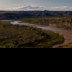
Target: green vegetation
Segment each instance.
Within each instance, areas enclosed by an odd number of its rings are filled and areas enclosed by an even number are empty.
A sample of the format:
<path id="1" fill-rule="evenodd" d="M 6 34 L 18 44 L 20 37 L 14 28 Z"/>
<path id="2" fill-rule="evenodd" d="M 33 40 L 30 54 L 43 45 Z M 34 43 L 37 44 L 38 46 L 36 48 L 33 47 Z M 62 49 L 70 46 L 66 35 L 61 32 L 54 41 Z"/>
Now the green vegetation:
<path id="1" fill-rule="evenodd" d="M 25 18 L 17 19 L 25 23 L 36 24 L 40 25 L 44 25 L 49 26 L 50 23 L 57 23 L 57 21 L 60 22 L 57 20 L 61 19 L 60 20 L 62 19 L 58 17 L 48 17 L 44 18 Z"/>
<path id="2" fill-rule="evenodd" d="M 70 30 L 72 30 L 72 25 L 71 18 L 62 18 L 54 17 L 51 17 L 47 18 L 30 18 L 22 19 L 24 18 L 20 19 L 17 19 L 25 23 L 36 24 L 46 26 L 44 25 L 48 26 L 52 26 L 63 29 L 68 30 L 72 31 Z"/>
<path id="3" fill-rule="evenodd" d="M 28 27 L 29 30 L 34 30 L 34 28 L 32 27 Z"/>
<path id="4" fill-rule="evenodd" d="M 53 19 L 52 23 L 56 23 L 55 19 L 54 21 Z"/>
<path id="5" fill-rule="evenodd" d="M 0 24 L 0 48 L 47 48 L 51 47 L 56 44 L 59 44 L 63 42 L 63 36 L 62 36 L 57 33 L 55 33 L 48 31 L 43 30 L 39 28 L 37 28 L 25 26 L 21 25 L 23 26 L 15 25 L 10 24 L 10 21 L 6 21 L 6 22 L 1 21 Z"/>
<path id="6" fill-rule="evenodd" d="M 66 22 L 66 19 L 62 19 L 61 22 L 64 23 Z"/>

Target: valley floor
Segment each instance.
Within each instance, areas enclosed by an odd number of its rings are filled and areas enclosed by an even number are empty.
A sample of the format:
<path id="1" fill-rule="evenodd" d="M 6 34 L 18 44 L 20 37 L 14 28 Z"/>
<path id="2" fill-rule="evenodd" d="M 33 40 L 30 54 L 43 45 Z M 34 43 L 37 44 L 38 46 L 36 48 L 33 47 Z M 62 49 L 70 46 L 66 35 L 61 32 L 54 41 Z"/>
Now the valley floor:
<path id="1" fill-rule="evenodd" d="M 4 22 L 6 21 L 1 21 L 0 24 L 0 48 L 49 48 L 53 46 L 54 45 L 62 43 L 64 39 L 62 35 L 60 35 L 57 33 L 56 33 L 49 31 L 43 30 L 39 28 L 31 27 L 23 25 L 13 25 L 9 23 L 11 22 L 8 21 Z"/>

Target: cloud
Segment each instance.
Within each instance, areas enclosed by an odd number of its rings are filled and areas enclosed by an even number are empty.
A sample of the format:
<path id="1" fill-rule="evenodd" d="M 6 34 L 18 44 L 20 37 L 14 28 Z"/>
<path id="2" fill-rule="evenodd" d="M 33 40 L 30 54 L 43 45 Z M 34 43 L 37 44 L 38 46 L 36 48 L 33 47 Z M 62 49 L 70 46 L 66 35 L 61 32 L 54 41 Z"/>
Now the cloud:
<path id="1" fill-rule="evenodd" d="M 62 6 L 58 7 L 52 7 L 52 9 L 65 9 L 69 7 L 67 6 Z"/>
<path id="2" fill-rule="evenodd" d="M 69 8 L 72 9 L 72 7 Z"/>
<path id="3" fill-rule="evenodd" d="M 25 5 L 21 7 L 15 7 L 11 9 L 16 10 L 32 10 L 37 9 L 44 8 L 44 6 L 40 6 L 34 5 Z M 10 8 L 9 7 L 9 9 L 10 9 Z"/>
<path id="4" fill-rule="evenodd" d="M 67 6 L 63 6 L 53 7 L 47 7 L 34 5 L 24 5 L 22 6 L 16 6 L 12 8 L 5 8 L 8 10 L 38 10 L 47 9 L 50 10 L 48 9 L 53 10 L 72 10 L 72 7 Z"/>

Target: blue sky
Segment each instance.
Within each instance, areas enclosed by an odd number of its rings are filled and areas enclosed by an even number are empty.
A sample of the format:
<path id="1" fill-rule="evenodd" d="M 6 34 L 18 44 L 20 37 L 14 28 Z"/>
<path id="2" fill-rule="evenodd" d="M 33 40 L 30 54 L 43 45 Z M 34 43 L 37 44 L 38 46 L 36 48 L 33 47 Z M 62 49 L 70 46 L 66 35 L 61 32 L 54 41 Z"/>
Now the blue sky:
<path id="1" fill-rule="evenodd" d="M 0 0 L 0 10 L 45 10 L 58 11 L 72 11 L 72 0 Z"/>

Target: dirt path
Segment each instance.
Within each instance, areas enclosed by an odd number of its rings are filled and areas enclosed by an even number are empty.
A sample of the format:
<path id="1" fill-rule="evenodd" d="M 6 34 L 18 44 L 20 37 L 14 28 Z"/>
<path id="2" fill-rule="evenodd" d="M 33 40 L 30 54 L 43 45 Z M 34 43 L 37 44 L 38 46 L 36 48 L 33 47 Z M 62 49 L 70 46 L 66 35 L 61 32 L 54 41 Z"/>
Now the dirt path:
<path id="1" fill-rule="evenodd" d="M 72 43 L 72 34 L 63 32 L 61 32 L 54 31 L 52 32 L 59 33 L 61 36 L 62 34 L 65 40 L 64 39 L 64 43 L 56 45 L 55 45 L 51 48 L 56 48 L 58 46 L 70 43 L 71 41 Z"/>

